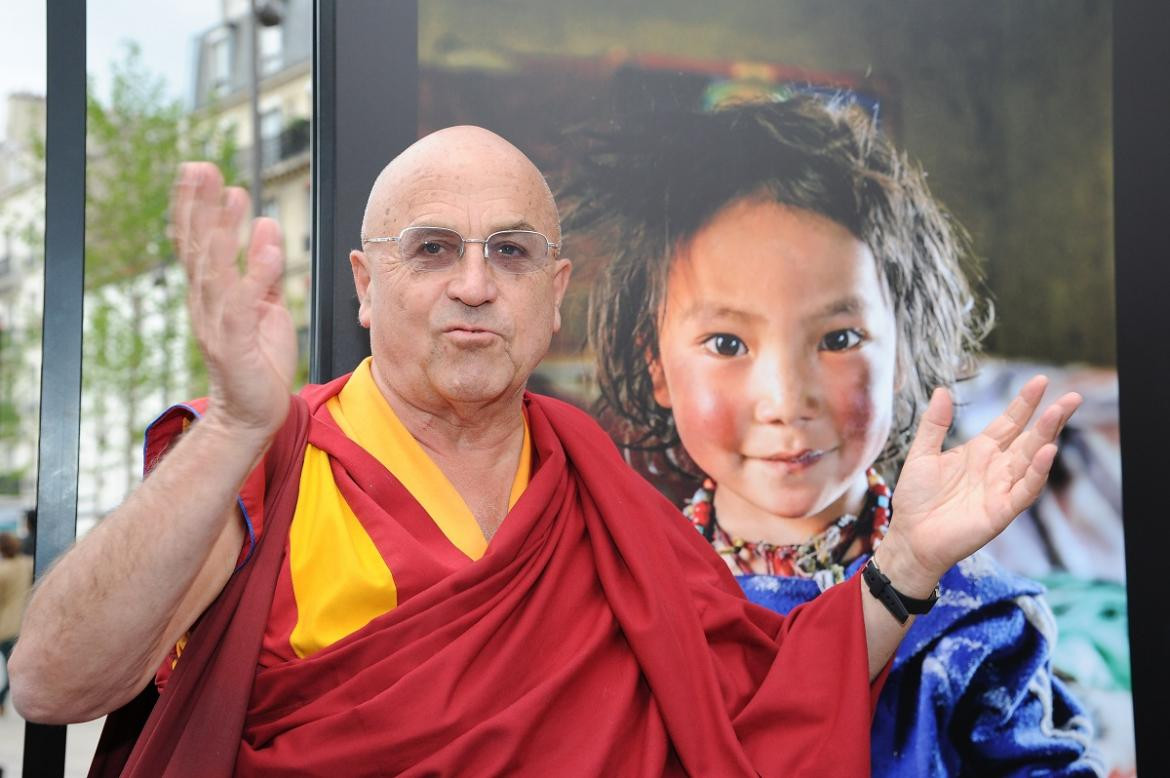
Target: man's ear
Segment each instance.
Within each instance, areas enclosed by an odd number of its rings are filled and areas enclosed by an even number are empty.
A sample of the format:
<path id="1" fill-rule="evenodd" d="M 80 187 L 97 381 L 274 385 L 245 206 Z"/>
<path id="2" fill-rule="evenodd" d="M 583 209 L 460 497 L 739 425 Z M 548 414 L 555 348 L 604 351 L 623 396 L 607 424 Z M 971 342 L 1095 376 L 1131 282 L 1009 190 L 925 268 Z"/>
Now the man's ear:
<path id="1" fill-rule="evenodd" d="M 562 323 L 561 306 L 571 277 L 572 265 L 571 260 L 564 258 L 557 258 L 552 281 L 554 293 L 554 310 L 553 333 L 559 332 Z"/>
<path id="2" fill-rule="evenodd" d="M 351 250 L 350 255 L 351 267 L 353 274 L 356 294 L 359 302 L 359 322 L 362 327 L 369 328 L 371 315 L 369 298 L 371 277 L 369 272 L 367 256 L 361 250 Z"/>
<path id="3" fill-rule="evenodd" d="M 651 349 L 647 348 L 644 353 L 648 372 L 651 379 L 654 399 L 662 408 L 671 408 L 670 392 L 661 363 L 660 357 L 654 355 Z"/>

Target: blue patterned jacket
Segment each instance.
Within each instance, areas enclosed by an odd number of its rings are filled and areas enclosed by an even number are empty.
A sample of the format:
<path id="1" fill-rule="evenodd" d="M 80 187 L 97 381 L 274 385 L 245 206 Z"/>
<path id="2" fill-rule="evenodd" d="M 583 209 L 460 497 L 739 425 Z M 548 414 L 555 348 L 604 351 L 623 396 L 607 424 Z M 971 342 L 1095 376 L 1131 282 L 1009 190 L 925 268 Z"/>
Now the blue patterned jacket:
<path id="1" fill-rule="evenodd" d="M 975 555 L 948 571 L 941 581 L 941 597 L 929 614 L 917 618 L 900 646 L 879 701 L 872 730 L 872 767 L 874 776 L 1104 776 L 1102 761 L 1092 746 L 1092 728 L 1086 712 L 1051 672 L 1050 649 L 1056 638 L 1055 620 L 1042 597 L 1043 586 L 1005 571 L 986 555 Z M 817 596 L 819 589 L 814 580 L 770 575 L 738 575 L 737 579 L 750 600 L 783 614 Z M 848 566 L 847 575 L 855 575 L 869 556 L 863 556 Z"/>

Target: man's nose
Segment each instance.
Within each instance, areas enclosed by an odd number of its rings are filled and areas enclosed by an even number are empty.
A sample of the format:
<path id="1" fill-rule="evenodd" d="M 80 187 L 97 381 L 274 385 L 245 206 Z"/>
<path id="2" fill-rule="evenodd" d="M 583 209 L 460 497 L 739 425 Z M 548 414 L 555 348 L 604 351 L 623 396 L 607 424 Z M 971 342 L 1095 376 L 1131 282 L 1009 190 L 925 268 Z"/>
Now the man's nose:
<path id="1" fill-rule="evenodd" d="M 758 356 L 753 366 L 750 382 L 753 401 L 753 415 L 757 422 L 770 424 L 775 423 L 794 424 L 814 417 L 820 404 L 817 388 L 816 365 L 796 354 L 765 353 Z"/>
<path id="2" fill-rule="evenodd" d="M 470 306 L 475 307 L 494 300 L 499 291 L 492 271 L 484 256 L 484 249 L 480 245 L 470 244 L 454 268 L 447 288 L 448 296 Z"/>

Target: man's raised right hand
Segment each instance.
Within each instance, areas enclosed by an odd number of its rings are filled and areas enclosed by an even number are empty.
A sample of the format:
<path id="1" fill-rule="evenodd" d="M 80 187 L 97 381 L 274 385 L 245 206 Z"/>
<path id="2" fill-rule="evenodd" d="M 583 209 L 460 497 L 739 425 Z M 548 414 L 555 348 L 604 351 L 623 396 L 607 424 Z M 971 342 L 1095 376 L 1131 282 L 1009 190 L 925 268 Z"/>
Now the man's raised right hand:
<path id="1" fill-rule="evenodd" d="M 296 361 L 296 338 L 290 315 L 283 303 L 281 285 L 284 262 L 279 225 L 268 217 L 254 220 L 243 273 L 238 266 L 241 227 L 251 206 L 247 192 L 237 187 L 224 188 L 223 177 L 215 165 L 205 162 L 190 162 L 181 164 L 171 199 L 171 237 L 188 279 L 188 306 L 192 329 L 203 354 L 209 374 L 209 406 L 205 419 L 238 434 L 254 434 L 267 440 L 279 428 L 287 414 Z"/>

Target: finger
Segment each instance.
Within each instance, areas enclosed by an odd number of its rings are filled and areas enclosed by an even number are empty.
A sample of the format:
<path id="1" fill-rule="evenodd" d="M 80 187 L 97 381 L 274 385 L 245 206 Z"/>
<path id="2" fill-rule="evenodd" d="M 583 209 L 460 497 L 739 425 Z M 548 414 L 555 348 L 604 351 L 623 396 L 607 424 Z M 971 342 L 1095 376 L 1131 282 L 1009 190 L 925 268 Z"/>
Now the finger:
<path id="1" fill-rule="evenodd" d="M 218 168 L 208 163 L 198 163 L 199 180 L 194 192 L 194 196 L 187 222 L 188 227 L 183 251 L 193 256 L 198 256 L 208 249 L 212 233 L 218 221 L 223 203 L 223 180 Z"/>
<path id="2" fill-rule="evenodd" d="M 223 206 L 220 211 L 215 229 L 226 233 L 231 238 L 233 248 L 228 259 L 234 262 L 238 253 L 241 228 L 247 216 L 251 210 L 251 199 L 247 191 L 240 187 L 233 186 L 225 189 L 223 197 Z"/>
<path id="3" fill-rule="evenodd" d="M 247 253 L 247 274 L 262 297 L 271 301 L 279 301 L 284 264 L 280 228 L 275 220 L 268 218 L 258 218 L 254 220 L 250 244 Z"/>
<path id="4" fill-rule="evenodd" d="M 948 391 L 941 387 L 935 389 L 923 414 L 907 455 L 908 460 L 921 456 L 936 455 L 940 452 L 953 418 L 953 402 Z"/>
<path id="5" fill-rule="evenodd" d="M 202 168 L 197 163 L 185 162 L 180 165 L 171 192 L 168 230 L 177 256 L 183 259 L 186 236 L 189 232 L 189 219 L 194 200 L 194 193 L 198 186 Z"/>
<path id="6" fill-rule="evenodd" d="M 982 434 L 994 440 L 1001 450 L 1006 450 L 1026 427 L 1042 398 L 1047 385 L 1047 377 L 1038 374 L 1027 382 L 1001 415 L 992 421 L 984 430 Z"/>
<path id="7" fill-rule="evenodd" d="M 238 266 L 237 261 L 239 253 L 241 228 L 251 208 L 251 201 L 247 192 L 239 187 L 229 187 L 224 191 L 223 206 L 219 209 L 210 244 L 211 266 L 218 270 L 229 268 L 234 272 L 230 275 L 233 279 L 238 276 Z"/>
<path id="8" fill-rule="evenodd" d="M 195 210 L 199 191 L 203 184 L 203 177 L 208 174 L 208 164 L 198 162 L 186 162 L 181 164 L 176 182 L 172 190 L 171 220 L 174 249 L 188 279 L 187 293 L 188 305 L 195 334 L 198 339 L 202 330 L 202 292 L 200 285 L 199 254 L 192 250 L 192 216 Z"/>
<path id="9" fill-rule="evenodd" d="M 220 303 L 226 290 L 240 278 L 237 262 L 240 228 L 250 208 L 250 201 L 246 193 L 240 188 L 232 187 L 225 190 L 223 206 L 219 210 L 216 224 L 210 235 L 208 249 L 196 262 L 196 269 L 192 282 L 206 298 L 207 305 L 216 305 Z"/>
<path id="10" fill-rule="evenodd" d="M 265 245 L 248 258 L 248 269 L 244 279 L 244 284 L 253 290 L 256 298 L 261 299 L 270 297 L 274 288 L 279 287 L 283 271 L 283 258 L 278 248 L 271 245 Z"/>
<path id="11" fill-rule="evenodd" d="M 230 292 L 231 297 L 224 309 L 225 337 L 238 337 L 253 333 L 260 317 L 259 312 L 262 302 L 266 302 L 272 287 L 279 284 L 283 268 L 283 259 L 278 247 L 266 243 L 253 253 L 249 253 L 246 272 L 238 284 L 234 286 Z"/>
<path id="12" fill-rule="evenodd" d="M 185 163 L 181 181 L 176 185 L 175 232 L 177 237 L 175 247 L 180 259 L 189 271 L 191 262 L 206 250 L 222 204 L 222 177 L 217 168 L 209 163 Z"/>
<path id="13" fill-rule="evenodd" d="M 280 250 L 281 246 L 281 233 L 279 225 L 273 218 L 260 217 L 253 220 L 252 233 L 248 249 L 248 255 L 258 252 L 266 246 L 272 246 Z"/>
<path id="14" fill-rule="evenodd" d="M 1083 397 L 1079 393 L 1073 392 L 1069 392 L 1062 396 L 1055 404 L 1061 406 L 1063 413 L 1063 418 L 1061 422 L 1061 428 L 1063 428 L 1083 403 Z"/>
<path id="15" fill-rule="evenodd" d="M 1044 410 L 1031 429 L 1016 438 L 1009 448 L 1009 453 L 1026 464 L 1032 460 L 1038 450 L 1044 445 L 1055 442 L 1082 400 L 1081 395 L 1069 392 Z M 1019 477 L 1014 472 L 1013 477 Z"/>
<path id="16" fill-rule="evenodd" d="M 1009 496 L 1013 518 L 1033 503 L 1039 496 L 1045 485 L 1057 452 L 1057 446 L 1052 443 L 1048 443 L 1038 449 L 1023 477 L 1012 485 Z"/>

